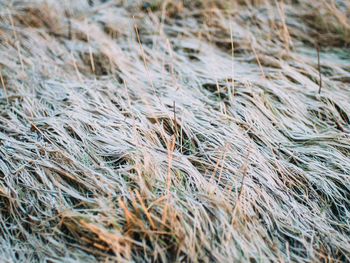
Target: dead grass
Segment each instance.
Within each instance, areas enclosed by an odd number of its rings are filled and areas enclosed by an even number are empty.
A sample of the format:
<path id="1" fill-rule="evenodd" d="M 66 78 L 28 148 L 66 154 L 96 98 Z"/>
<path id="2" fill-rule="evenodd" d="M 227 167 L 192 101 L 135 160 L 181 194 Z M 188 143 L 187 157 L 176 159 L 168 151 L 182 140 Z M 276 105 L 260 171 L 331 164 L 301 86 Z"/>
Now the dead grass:
<path id="1" fill-rule="evenodd" d="M 346 1 L 316 0 L 282 1 L 256 0 L 236 1 L 75 1 L 4 1 L 0 3 L 0 193 L 0 261 L 5 262 L 339 262 L 350 261 L 350 136 L 350 99 L 349 6 Z M 317 58 L 316 44 L 320 44 L 320 65 Z M 319 95 L 321 77 L 322 89 Z"/>

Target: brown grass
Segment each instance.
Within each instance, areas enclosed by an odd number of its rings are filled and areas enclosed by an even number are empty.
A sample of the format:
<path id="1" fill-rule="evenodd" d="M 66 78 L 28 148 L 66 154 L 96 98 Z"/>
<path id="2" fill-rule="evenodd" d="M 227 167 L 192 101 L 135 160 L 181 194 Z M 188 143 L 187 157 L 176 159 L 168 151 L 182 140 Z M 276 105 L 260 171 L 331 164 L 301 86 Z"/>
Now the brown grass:
<path id="1" fill-rule="evenodd" d="M 345 1 L 321 0 L 276 1 L 272 0 L 118 1 L 86 1 L 23 0 L 19 1 L 0 1 L 0 209 L 0 262 L 302 262 L 350 262 L 350 135 L 349 4 Z M 320 44 L 319 60 L 315 44 Z"/>

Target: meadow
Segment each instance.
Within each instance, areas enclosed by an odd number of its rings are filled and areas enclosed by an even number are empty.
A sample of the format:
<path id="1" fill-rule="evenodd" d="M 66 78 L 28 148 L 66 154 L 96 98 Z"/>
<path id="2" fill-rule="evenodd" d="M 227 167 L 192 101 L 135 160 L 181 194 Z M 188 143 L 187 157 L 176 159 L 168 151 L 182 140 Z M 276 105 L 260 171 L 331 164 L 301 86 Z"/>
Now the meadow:
<path id="1" fill-rule="evenodd" d="M 2 0 L 0 4 L 0 262 L 223 262 L 350 262 L 350 2 L 345 0 L 129 0 L 76 0 Z"/>

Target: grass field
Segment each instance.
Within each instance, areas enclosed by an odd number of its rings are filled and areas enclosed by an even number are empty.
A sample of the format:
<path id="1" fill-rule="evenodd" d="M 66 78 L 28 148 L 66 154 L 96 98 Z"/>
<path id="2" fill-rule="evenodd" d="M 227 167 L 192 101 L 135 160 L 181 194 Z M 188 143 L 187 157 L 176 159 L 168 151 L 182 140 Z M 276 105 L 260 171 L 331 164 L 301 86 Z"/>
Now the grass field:
<path id="1" fill-rule="evenodd" d="M 0 262 L 303 262 L 350 262 L 350 2 L 345 0 L 149 0 L 145 1 L 51 0 L 1 0 L 0 8 Z"/>

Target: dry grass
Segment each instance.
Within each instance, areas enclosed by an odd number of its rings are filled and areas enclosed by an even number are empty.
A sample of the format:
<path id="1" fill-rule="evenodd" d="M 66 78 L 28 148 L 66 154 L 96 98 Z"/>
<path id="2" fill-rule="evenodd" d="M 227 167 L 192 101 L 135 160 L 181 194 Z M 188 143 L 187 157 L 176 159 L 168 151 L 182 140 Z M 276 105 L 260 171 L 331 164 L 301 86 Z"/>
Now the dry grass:
<path id="1" fill-rule="evenodd" d="M 348 1 L 315 0 L 283 1 L 264 0 L 128 1 L 87 1 L 22 0 L 0 2 L 0 171 L 0 262 L 261 262 L 345 262 L 350 260 L 350 87 L 350 53 L 348 48 L 350 37 L 350 6 Z M 316 46 L 320 44 L 320 70 L 318 66 Z M 321 76 L 323 89 L 318 94 Z"/>

